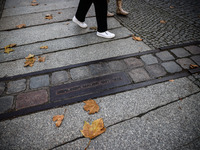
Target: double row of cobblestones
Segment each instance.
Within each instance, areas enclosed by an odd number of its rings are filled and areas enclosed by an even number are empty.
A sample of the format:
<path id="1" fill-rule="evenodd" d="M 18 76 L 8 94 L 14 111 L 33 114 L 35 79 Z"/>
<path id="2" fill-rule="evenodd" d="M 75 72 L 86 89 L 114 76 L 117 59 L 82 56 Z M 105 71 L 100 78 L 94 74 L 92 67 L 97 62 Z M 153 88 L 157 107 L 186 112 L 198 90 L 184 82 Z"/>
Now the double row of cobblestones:
<path id="1" fill-rule="evenodd" d="M 47 74 L 36 76 L 28 77 L 11 81 L 0 82 L 0 113 L 3 113 L 11 111 L 15 111 L 21 109 L 38 105 L 44 104 L 49 102 L 49 87 L 73 82 L 90 78 L 100 76 L 107 74 L 111 74 L 117 72 L 126 72 L 130 77 L 134 83 L 144 82 L 150 80 L 163 77 L 169 75 L 182 71 L 189 68 L 191 64 L 195 64 L 200 65 L 200 46 L 187 46 L 187 47 L 171 49 L 149 54 L 141 55 L 140 56 L 139 52 L 137 56 L 111 61 L 106 61 L 70 69 L 58 71 Z"/>

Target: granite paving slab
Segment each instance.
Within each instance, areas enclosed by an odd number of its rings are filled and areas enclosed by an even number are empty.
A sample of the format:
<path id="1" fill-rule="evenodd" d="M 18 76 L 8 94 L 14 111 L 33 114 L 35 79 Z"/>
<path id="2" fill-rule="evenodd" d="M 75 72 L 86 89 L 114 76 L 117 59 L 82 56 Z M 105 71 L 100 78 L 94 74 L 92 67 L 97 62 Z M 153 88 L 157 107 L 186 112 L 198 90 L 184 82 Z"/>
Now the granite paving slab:
<path id="1" fill-rule="evenodd" d="M 184 117 L 190 113 L 191 117 L 187 117 L 189 122 L 199 109 L 199 104 L 195 97 L 187 100 L 180 101 L 179 98 L 183 98 L 200 91 L 200 89 L 188 79 L 185 77 L 183 78 L 177 79 L 173 82 L 166 82 L 134 90 L 95 99 L 100 107 L 99 113 L 92 115 L 88 115 L 88 113 L 83 110 L 84 103 L 79 103 L 61 108 L 53 109 L 17 118 L 0 122 L 0 142 L 1 142 L 0 149 L 10 148 L 11 149 L 25 149 L 29 148 L 34 149 L 50 149 L 82 136 L 80 131 L 85 121 L 91 122 L 96 119 L 103 118 L 106 127 L 113 125 L 120 122 L 154 110 L 154 109 L 176 101 L 178 105 L 172 103 L 169 109 L 166 105 L 168 111 L 158 109 L 158 112 L 149 116 L 151 123 L 149 127 L 155 126 L 155 130 L 151 130 L 157 133 L 159 128 L 160 133 L 164 133 L 165 130 L 157 126 L 156 121 L 163 121 L 163 127 L 174 127 L 169 124 L 176 126 L 172 129 L 177 132 L 177 124 L 175 120 L 181 118 L 182 118 L 181 111 L 178 107 L 179 105 L 183 110 Z M 52 120 L 52 116 L 64 113 L 66 107 L 66 114 L 61 127 L 57 128 Z M 135 124 L 131 127 L 137 131 L 144 131 L 142 123 L 140 129 L 138 130 L 137 125 L 140 126 L 140 124 Z M 188 121 L 182 120 L 183 124 L 187 125 L 187 126 L 181 126 L 182 130 L 188 128 Z M 198 120 L 193 122 L 192 126 L 187 133 L 190 133 L 194 126 L 196 127 Z M 109 128 L 106 133 L 99 137 L 113 135 L 111 134 L 115 132 L 110 133 Z M 173 121 L 168 124 L 164 122 L 172 119 Z M 157 119 L 157 116 L 160 120 L 151 121 L 151 119 Z M 185 138 L 182 133 L 186 132 L 180 132 L 185 142 Z M 87 142 L 81 146 L 86 148 Z M 109 140 L 116 139 L 112 136 Z M 199 94 L 195 96 L 199 98 Z M 137 135 L 145 135 L 142 133 Z M 193 139 L 193 136 L 189 139 L 188 140 Z M 176 108 L 174 113 L 173 108 Z M 191 115 L 190 111 L 194 113 Z M 165 112 L 160 114 L 159 112 Z M 184 111 L 185 109 L 189 111 Z"/>

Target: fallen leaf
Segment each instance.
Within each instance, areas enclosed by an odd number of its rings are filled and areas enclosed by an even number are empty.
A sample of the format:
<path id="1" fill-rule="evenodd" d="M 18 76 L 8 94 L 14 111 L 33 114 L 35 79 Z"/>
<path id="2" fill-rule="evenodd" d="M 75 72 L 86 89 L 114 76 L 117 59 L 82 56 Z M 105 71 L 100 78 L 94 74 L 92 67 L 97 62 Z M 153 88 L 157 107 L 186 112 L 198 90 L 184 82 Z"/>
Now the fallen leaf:
<path id="1" fill-rule="evenodd" d="M 160 23 L 165 24 L 167 22 L 164 20 L 160 20 Z"/>
<path id="2" fill-rule="evenodd" d="M 65 24 L 68 25 L 70 23 L 68 22 Z"/>
<path id="3" fill-rule="evenodd" d="M 142 38 L 135 36 L 133 33 L 132 38 L 132 39 L 138 41 L 142 41 L 144 39 L 140 39 Z"/>
<path id="4" fill-rule="evenodd" d="M 93 26 L 95 27 L 90 27 L 91 30 L 97 30 L 97 27 Z"/>
<path id="5" fill-rule="evenodd" d="M 61 14 L 63 12 L 58 12 L 58 14 Z"/>
<path id="6" fill-rule="evenodd" d="M 35 56 L 31 54 L 29 54 L 26 58 L 25 56 L 26 61 L 23 63 L 25 64 L 24 67 L 30 66 L 31 68 L 33 66 L 36 60 Z"/>
<path id="7" fill-rule="evenodd" d="M 183 98 L 179 98 L 179 100 L 183 100 Z"/>
<path id="8" fill-rule="evenodd" d="M 33 54 L 29 54 L 26 58 L 25 56 L 26 59 L 30 59 L 34 57 L 34 55 Z"/>
<path id="9" fill-rule="evenodd" d="M 40 4 L 38 3 L 31 3 L 32 6 L 36 6 Z"/>
<path id="10" fill-rule="evenodd" d="M 174 82 L 174 80 L 169 80 L 170 82 Z"/>
<path id="11" fill-rule="evenodd" d="M 16 26 L 17 28 L 21 28 L 26 27 L 26 24 L 21 24 Z"/>
<path id="12" fill-rule="evenodd" d="M 64 119 L 64 115 L 57 115 L 53 117 L 53 121 L 55 122 L 56 120 L 56 123 L 55 123 L 58 128 L 61 124 L 63 119 Z"/>
<path id="13" fill-rule="evenodd" d="M 198 65 L 190 64 L 189 68 L 190 66 L 190 69 L 198 68 L 199 66 Z"/>
<path id="14" fill-rule="evenodd" d="M 38 0 L 33 0 L 32 3 L 36 3 L 37 1 Z"/>
<path id="15" fill-rule="evenodd" d="M 10 54 L 9 53 L 13 51 L 15 50 L 10 48 L 5 48 L 4 53 Z"/>
<path id="16" fill-rule="evenodd" d="M 40 62 L 45 62 L 45 57 L 38 56 L 39 63 Z"/>
<path id="17" fill-rule="evenodd" d="M 85 111 L 89 111 L 89 114 L 93 114 L 99 111 L 99 107 L 97 103 L 95 102 L 97 101 L 92 100 L 88 100 L 83 102 L 85 103 L 84 108 Z"/>
<path id="18" fill-rule="evenodd" d="M 179 106 L 178 108 L 181 110 L 183 109 Z"/>
<path id="19" fill-rule="evenodd" d="M 48 49 L 48 46 L 41 46 L 40 49 Z"/>
<path id="20" fill-rule="evenodd" d="M 106 130 L 105 126 L 104 128 L 104 123 L 102 118 L 101 118 L 99 119 L 98 119 L 94 121 L 93 121 L 91 125 L 87 122 L 85 121 L 83 128 L 83 130 L 81 130 L 81 134 L 82 133 L 84 137 L 92 139 L 101 134 L 105 132 Z"/>
<path id="21" fill-rule="evenodd" d="M 173 7 L 175 6 L 170 6 L 171 9 L 175 8 Z"/>

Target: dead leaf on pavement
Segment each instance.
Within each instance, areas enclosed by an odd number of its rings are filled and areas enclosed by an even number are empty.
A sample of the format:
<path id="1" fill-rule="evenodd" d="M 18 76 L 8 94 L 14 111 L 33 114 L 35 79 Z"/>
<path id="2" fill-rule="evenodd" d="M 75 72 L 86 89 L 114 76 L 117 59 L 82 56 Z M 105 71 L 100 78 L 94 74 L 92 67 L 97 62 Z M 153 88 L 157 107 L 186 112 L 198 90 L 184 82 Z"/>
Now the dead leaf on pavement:
<path id="1" fill-rule="evenodd" d="M 189 68 L 190 66 L 190 69 L 198 68 L 199 66 L 194 64 L 190 64 Z"/>
<path id="2" fill-rule="evenodd" d="M 47 14 L 45 17 L 45 19 L 50 19 L 48 20 L 52 19 L 53 19 L 53 18 L 52 14 Z"/>
<path id="3" fill-rule="evenodd" d="M 33 0 L 32 3 L 36 3 L 37 1 L 38 0 Z"/>
<path id="4" fill-rule="evenodd" d="M 94 27 L 90 27 L 91 30 L 97 30 L 97 27 L 93 26 Z"/>
<path id="5" fill-rule="evenodd" d="M 160 23 L 165 24 L 167 22 L 164 20 L 160 20 Z"/>
<path id="6" fill-rule="evenodd" d="M 16 26 L 17 28 L 21 28 L 26 27 L 26 24 L 21 24 Z"/>
<path id="7" fill-rule="evenodd" d="M 135 36 L 133 33 L 132 38 L 132 39 L 138 41 L 142 41 L 144 39 L 140 39 L 142 38 Z"/>
<path id="8" fill-rule="evenodd" d="M 39 63 L 40 62 L 45 62 L 45 57 L 38 56 Z"/>
<path id="9" fill-rule="evenodd" d="M 36 60 L 35 56 L 31 54 L 29 54 L 26 58 L 25 56 L 26 61 L 23 63 L 25 64 L 24 67 L 30 66 L 31 68 L 33 66 Z"/>
<path id="10" fill-rule="evenodd" d="M 105 126 L 104 128 L 104 123 L 102 118 L 98 119 L 92 122 L 92 125 L 91 125 L 87 122 L 85 121 L 83 128 L 83 130 L 81 130 L 81 134 L 82 133 L 84 137 L 89 138 L 90 140 L 86 148 L 84 149 L 86 150 L 89 146 L 90 143 L 92 139 L 101 134 L 105 132 L 106 130 Z"/>
<path id="11" fill-rule="evenodd" d="M 175 8 L 173 7 L 175 6 L 170 6 L 171 9 Z"/>
<path id="12" fill-rule="evenodd" d="M 40 4 L 38 3 L 31 3 L 32 6 L 36 6 Z"/>
<path id="13" fill-rule="evenodd" d="M 174 82 L 174 80 L 169 80 L 170 82 Z"/>
<path id="14" fill-rule="evenodd" d="M 85 111 L 89 111 L 89 114 L 93 114 L 99 111 L 99 107 L 97 103 L 95 102 L 97 101 L 95 101 L 91 99 L 91 100 L 84 101 L 85 105 L 84 104 L 84 109 Z"/>
<path id="15" fill-rule="evenodd" d="M 18 44 L 10 44 L 4 47 L 5 48 L 4 53 L 10 54 L 9 53 L 15 50 L 10 48 L 17 46 L 16 45 Z"/>
<path id="16" fill-rule="evenodd" d="M 61 14 L 63 12 L 58 12 L 58 14 Z"/>
<path id="17" fill-rule="evenodd" d="M 56 123 L 55 123 L 57 127 L 61 127 L 60 126 L 64 118 L 64 115 L 57 115 L 53 117 L 53 121 L 55 122 L 56 120 Z"/>
<path id="18" fill-rule="evenodd" d="M 68 25 L 70 23 L 68 22 L 65 24 Z"/>
<path id="19" fill-rule="evenodd" d="M 48 49 L 48 46 L 41 46 L 40 49 Z"/>

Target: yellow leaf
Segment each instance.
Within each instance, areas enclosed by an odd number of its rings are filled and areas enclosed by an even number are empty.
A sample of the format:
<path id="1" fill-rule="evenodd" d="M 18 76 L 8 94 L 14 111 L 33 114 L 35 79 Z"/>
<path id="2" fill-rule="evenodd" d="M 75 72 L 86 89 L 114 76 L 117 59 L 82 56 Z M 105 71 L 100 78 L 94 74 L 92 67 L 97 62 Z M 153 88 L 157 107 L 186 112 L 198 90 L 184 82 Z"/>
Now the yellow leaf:
<path id="1" fill-rule="evenodd" d="M 61 124 L 64 118 L 64 115 L 57 115 L 53 117 L 53 118 L 54 123 L 56 120 L 56 123 L 55 123 L 58 128 Z"/>
<path id="2" fill-rule="evenodd" d="M 89 114 L 94 114 L 94 113 L 99 111 L 99 107 L 97 103 L 93 100 L 88 100 L 83 102 L 85 103 L 84 108 L 85 111 L 89 111 Z"/>
<path id="3" fill-rule="evenodd" d="M 133 34 L 132 37 L 132 39 L 138 41 L 142 41 L 142 39 L 141 38 L 136 36 Z"/>
<path id="4" fill-rule="evenodd" d="M 174 80 L 169 80 L 170 82 L 174 82 Z"/>
<path id="5" fill-rule="evenodd" d="M 48 49 L 48 46 L 41 46 L 40 49 Z"/>
<path id="6" fill-rule="evenodd" d="M 4 53 L 10 54 L 9 53 L 15 50 L 12 49 L 10 48 L 5 48 Z"/>
<path id="7" fill-rule="evenodd" d="M 32 6 L 36 6 L 40 4 L 38 3 L 31 3 Z"/>
<path id="8" fill-rule="evenodd" d="M 102 118 L 101 118 L 99 119 L 98 119 L 92 122 L 92 125 L 91 125 L 87 122 L 85 121 L 83 128 L 83 130 L 81 130 L 81 134 L 82 133 L 84 137 L 92 139 L 101 134 L 105 132 L 106 130 L 105 126 L 104 128 L 104 123 Z"/>
<path id="9" fill-rule="evenodd" d="M 52 19 L 53 19 L 53 18 L 52 14 L 47 14 L 45 17 L 45 19 L 50 19 L 48 20 Z"/>
<path id="10" fill-rule="evenodd" d="M 33 56 L 35 55 L 29 54 L 26 58 L 25 56 L 26 61 L 23 63 L 25 64 L 24 67 L 30 66 L 31 68 L 33 66 L 36 60 L 37 59 Z"/>
<path id="11" fill-rule="evenodd" d="M 21 28 L 26 27 L 26 24 L 21 24 L 16 26 L 17 28 Z"/>
<path id="12" fill-rule="evenodd" d="M 190 69 L 196 68 L 200 67 L 198 65 L 190 64 L 189 68 L 190 66 Z"/>
<path id="13" fill-rule="evenodd" d="M 45 57 L 42 57 L 38 56 L 39 63 L 40 62 L 45 62 Z"/>
<path id="14" fill-rule="evenodd" d="M 32 2 L 32 3 L 36 3 L 38 1 L 34 0 Z"/>
<path id="15" fill-rule="evenodd" d="M 97 30 L 97 27 L 93 26 L 95 27 L 90 27 L 91 30 Z"/>
<path id="16" fill-rule="evenodd" d="M 26 57 L 24 58 L 28 59 L 33 58 L 35 56 L 32 54 L 30 54 Z"/>
<path id="17" fill-rule="evenodd" d="M 160 20 L 160 23 L 165 24 L 167 22 L 164 20 Z"/>

